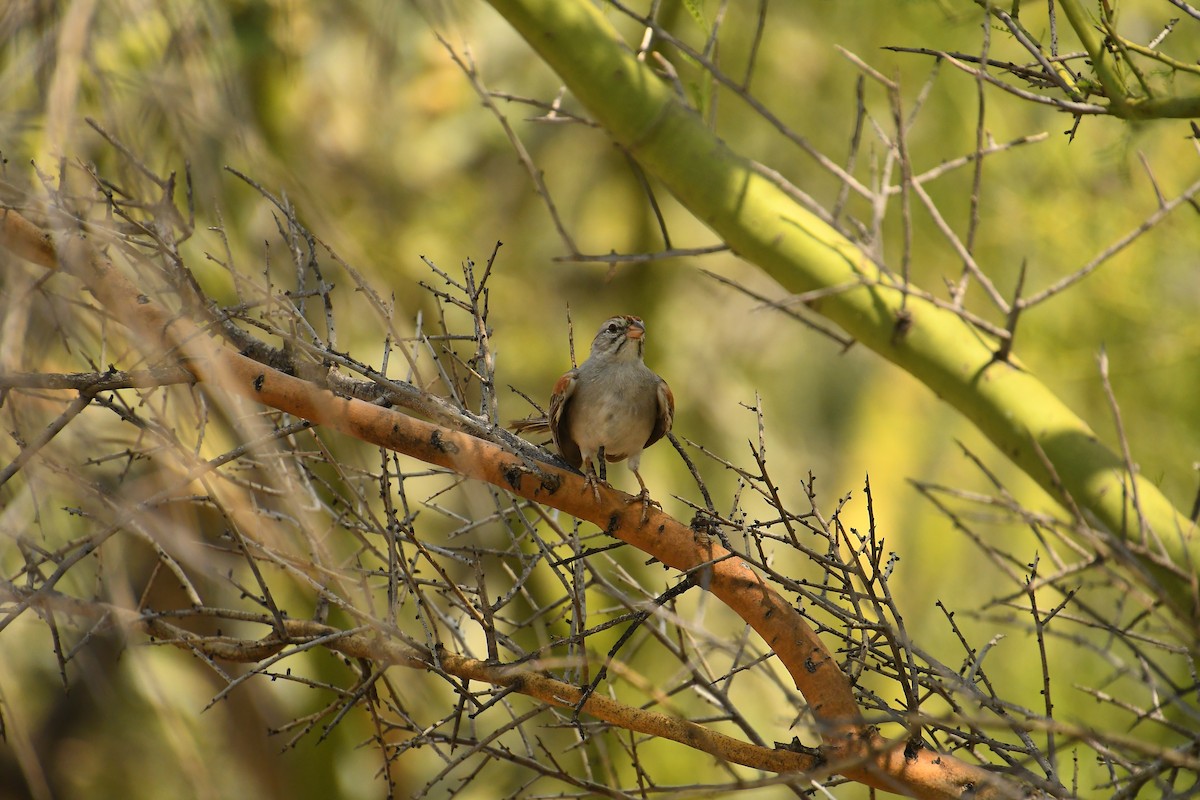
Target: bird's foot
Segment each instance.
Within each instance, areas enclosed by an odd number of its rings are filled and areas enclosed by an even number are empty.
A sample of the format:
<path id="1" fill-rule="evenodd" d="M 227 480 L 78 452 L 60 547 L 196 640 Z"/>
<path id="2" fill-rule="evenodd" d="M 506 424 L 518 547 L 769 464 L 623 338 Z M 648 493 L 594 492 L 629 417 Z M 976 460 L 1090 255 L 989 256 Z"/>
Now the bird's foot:
<path id="1" fill-rule="evenodd" d="M 597 503 L 601 503 L 599 488 L 601 484 L 606 484 L 606 464 L 604 458 L 604 448 L 600 446 L 597 457 L 597 461 L 593 461 L 591 457 L 584 457 L 583 470 L 585 481 L 584 492 L 590 488 Z M 600 466 L 597 471 L 597 462 Z"/>
<path id="2" fill-rule="evenodd" d="M 660 503 L 650 498 L 648 491 L 643 487 L 642 491 L 637 495 L 631 497 L 626 501 L 629 505 L 635 502 L 640 502 L 642 506 L 641 525 L 647 523 L 649 510 L 651 506 L 661 510 L 662 507 Z"/>
<path id="3" fill-rule="evenodd" d="M 604 481 L 593 472 L 589 471 L 585 473 L 585 478 L 584 493 L 590 488 L 597 503 L 601 503 L 599 488 Z"/>
<path id="4" fill-rule="evenodd" d="M 637 465 L 636 460 L 631 460 L 631 469 L 640 486 L 641 491 L 627 502 L 631 503 L 636 501 L 640 501 L 642 505 L 641 525 L 645 525 L 648 519 L 649 508 L 653 506 L 661 510 L 661 504 L 651 499 L 646 485 L 637 469 Z"/>

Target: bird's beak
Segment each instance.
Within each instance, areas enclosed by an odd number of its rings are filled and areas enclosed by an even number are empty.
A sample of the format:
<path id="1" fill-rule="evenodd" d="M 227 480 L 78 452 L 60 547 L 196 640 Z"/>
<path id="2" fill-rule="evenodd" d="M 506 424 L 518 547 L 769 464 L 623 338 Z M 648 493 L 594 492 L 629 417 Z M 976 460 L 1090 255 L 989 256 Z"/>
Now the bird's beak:
<path id="1" fill-rule="evenodd" d="M 626 332 L 626 336 L 631 339 L 638 340 L 643 338 L 645 333 L 645 328 L 643 323 L 635 322 L 630 324 Z"/>

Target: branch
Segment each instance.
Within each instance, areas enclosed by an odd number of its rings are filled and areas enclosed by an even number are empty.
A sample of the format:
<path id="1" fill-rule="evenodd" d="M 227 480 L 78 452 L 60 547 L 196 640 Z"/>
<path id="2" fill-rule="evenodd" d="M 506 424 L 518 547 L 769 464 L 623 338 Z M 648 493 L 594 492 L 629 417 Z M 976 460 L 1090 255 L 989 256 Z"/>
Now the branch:
<path id="1" fill-rule="evenodd" d="M 27 603 L 43 611 L 68 615 L 96 622 L 116 622 L 121 628 L 155 638 L 156 642 L 226 662 L 254 664 L 279 655 L 287 648 L 316 642 L 328 649 L 353 659 L 365 659 L 382 667 L 395 666 L 439 672 L 516 691 L 554 707 L 575 711 L 582 694 L 581 688 L 549 677 L 538 669 L 549 665 L 539 661 L 516 666 L 488 663 L 444 650 L 433 652 L 400 644 L 375 632 L 358 629 L 348 631 L 316 621 L 291 618 L 282 619 L 282 636 L 273 617 L 227 609 L 196 607 L 169 614 L 134 610 L 103 602 L 82 600 L 54 591 L 39 591 L 0 581 L 0 597 L 10 602 Z M 689 721 L 629 705 L 598 695 L 591 695 L 580 709 L 596 718 L 631 731 L 679 742 L 735 764 L 780 773 L 794 772 L 815 773 L 822 769 L 822 761 L 817 755 L 780 748 L 768 748 L 744 742 Z M 273 630 L 257 640 L 195 633 L 168 620 L 180 617 L 209 618 L 257 623 Z"/>
<path id="2" fill-rule="evenodd" d="M 744 619 L 776 654 L 807 701 L 823 738 L 822 757 L 842 774 L 873 787 L 923 798 L 960 798 L 964 786 L 975 787 L 977 797 L 1015 797 L 1013 787 L 983 769 L 931 751 L 888 743 L 862 718 L 850 682 L 806 620 L 752 568 L 713 539 L 652 508 L 647 513 L 634 497 L 602 485 L 597 499 L 581 475 L 525 459 L 489 442 L 357 399 L 339 396 L 310 382 L 284 373 L 216 344 L 188 318 L 175 316 L 138 289 L 109 259 L 91 249 L 87 239 L 76 232 L 64 237 L 56 253 L 52 238 L 13 210 L 0 213 L 0 244 L 49 269 L 57 265 L 83 282 L 99 303 L 133 332 L 136 341 L 157 352 L 146 354 L 153 359 L 170 352 L 201 383 L 214 392 L 238 395 L 359 439 L 492 484 L 530 500 L 552 506 L 587 521 L 684 573 Z M 40 595 L 22 601 L 27 607 Z"/>
<path id="3" fill-rule="evenodd" d="M 1126 483 L 1136 481 L 1145 523 L 1172 544 L 1170 566 L 1143 559 L 1138 570 L 1163 586 L 1174 613 L 1190 627 L 1200 608 L 1186 565 L 1200 562 L 1200 540 L 1190 534 L 1195 528 L 1149 480 L 1126 474 L 1123 459 L 1103 444 L 1092 429 L 1017 360 L 995 360 L 996 345 L 954 312 L 915 296 L 873 264 L 867 253 L 801 205 L 718 138 L 647 65 L 638 62 L 600 12 L 584 0 L 490 0 L 492 4 L 558 74 L 600 125 L 638 160 L 647 173 L 660 179 L 695 217 L 705 222 L 741 257 L 756 264 L 791 291 L 798 294 L 852 283 L 858 286 L 826 296 L 809 304 L 859 341 L 914 376 L 972 421 L 993 443 L 1055 498 L 1081 507 L 1120 551 L 1141 529 Z"/>
<path id="4" fill-rule="evenodd" d="M 1123 119 L 1190 118 L 1200 115 L 1200 97 L 1182 97 L 1172 96 L 1161 98 L 1131 95 L 1126 88 L 1095 25 L 1090 21 L 1078 0 L 1057 0 L 1059 5 L 1089 56 L 1089 60 L 1109 102 L 1108 112 Z"/>

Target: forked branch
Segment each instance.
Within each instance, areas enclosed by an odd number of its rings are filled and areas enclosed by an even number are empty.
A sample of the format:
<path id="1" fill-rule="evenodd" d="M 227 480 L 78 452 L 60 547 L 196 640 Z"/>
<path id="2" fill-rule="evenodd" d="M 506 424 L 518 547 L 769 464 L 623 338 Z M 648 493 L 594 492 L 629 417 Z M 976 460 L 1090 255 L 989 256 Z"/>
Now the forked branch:
<path id="1" fill-rule="evenodd" d="M 604 486 L 596 499 L 580 475 L 509 452 L 496 444 L 371 403 L 336 394 L 312 382 L 285 373 L 214 343 L 190 318 L 169 314 L 76 232 L 58 241 L 13 210 L 0 215 L 0 239 L 8 250 L 48 269 L 62 268 L 82 282 L 110 314 L 124 323 L 155 357 L 168 353 L 211 393 L 237 395 L 340 432 L 492 484 L 527 499 L 551 506 L 588 521 L 683 573 L 742 617 L 774 651 L 808 702 L 823 739 L 819 752 L 823 768 L 876 788 L 920 798 L 953 798 L 972 786 L 978 797 L 1018 797 L 1016 788 L 983 769 L 902 741 L 887 741 L 863 718 L 848 680 L 829 651 L 801 615 L 774 590 L 762 576 L 712 538 L 653 508 L 644 519 L 641 506 L 629 496 Z M 51 582 L 20 600 L 18 610 L 50 598 Z M 517 691 L 533 690 L 537 682 L 514 681 Z M 288 631 L 289 622 L 276 618 L 276 636 Z M 568 705 L 580 696 L 570 691 L 558 699 Z M 485 680 L 500 674 L 481 670 L 474 674 Z"/>

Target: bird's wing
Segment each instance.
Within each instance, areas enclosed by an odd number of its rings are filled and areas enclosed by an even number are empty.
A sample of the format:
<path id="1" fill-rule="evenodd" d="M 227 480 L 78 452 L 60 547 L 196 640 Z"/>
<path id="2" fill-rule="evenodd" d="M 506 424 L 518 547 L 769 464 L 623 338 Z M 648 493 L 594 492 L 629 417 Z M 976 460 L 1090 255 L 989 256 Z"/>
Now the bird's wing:
<path id="1" fill-rule="evenodd" d="M 555 384 L 549 407 L 548 418 L 550 431 L 555 444 L 564 460 L 576 468 L 582 466 L 582 453 L 570 436 L 570 401 L 577 385 L 578 369 L 573 369 L 561 376 Z"/>
<path id="2" fill-rule="evenodd" d="M 648 447 L 666 435 L 672 428 L 675 405 L 673 394 L 667 383 L 660 378 L 657 387 L 657 415 L 654 425 L 645 446 Z"/>

